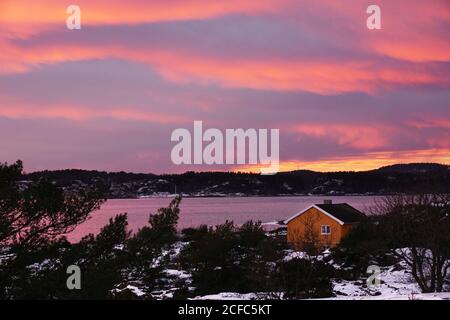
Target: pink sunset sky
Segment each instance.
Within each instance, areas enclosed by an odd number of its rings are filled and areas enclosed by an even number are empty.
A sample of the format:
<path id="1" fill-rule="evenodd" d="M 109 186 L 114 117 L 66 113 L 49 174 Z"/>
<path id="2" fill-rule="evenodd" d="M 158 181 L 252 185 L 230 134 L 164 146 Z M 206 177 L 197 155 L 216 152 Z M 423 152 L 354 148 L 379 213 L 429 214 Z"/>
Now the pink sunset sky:
<path id="1" fill-rule="evenodd" d="M 69 2 L 53 0 L 0 0 L 0 162 L 23 160 L 27 171 L 70 168 L 163 173 L 191 170 L 236 170 L 236 167 L 174 166 L 170 160 L 171 132 L 177 128 L 192 128 L 194 120 L 202 120 L 205 127 L 224 128 L 280 128 L 281 170 L 308 169 L 323 171 L 346 170 L 365 170 L 396 163 L 421 162 L 450 163 L 450 0 L 429 0 L 364 1 L 356 0 L 229 0 L 225 1 L 163 0 L 74 0 Z M 81 7 L 82 30 L 66 29 L 66 9 L 71 3 Z M 382 30 L 368 30 L 366 9 L 369 4 L 379 4 L 382 15 Z"/>

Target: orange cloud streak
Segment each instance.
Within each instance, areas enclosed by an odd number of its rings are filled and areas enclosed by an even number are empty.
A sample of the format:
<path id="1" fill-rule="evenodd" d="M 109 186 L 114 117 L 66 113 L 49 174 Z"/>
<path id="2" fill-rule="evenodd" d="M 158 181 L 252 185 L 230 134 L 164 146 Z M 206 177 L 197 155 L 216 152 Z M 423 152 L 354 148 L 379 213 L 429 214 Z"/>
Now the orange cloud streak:
<path id="1" fill-rule="evenodd" d="M 107 24 L 151 22 L 209 18 L 226 14 L 248 13 L 247 14 L 272 11 L 281 5 L 282 1 L 268 0 L 238 0 L 216 1 L 181 0 L 164 0 L 138 1 L 130 0 L 126 1 L 118 0 L 77 0 L 76 3 L 81 9 L 83 24 Z M 0 6 L 0 22 L 11 24 L 29 24 L 52 23 L 64 25 L 67 18 L 66 9 L 69 4 L 56 0 L 42 0 L 38 1 L 22 0 L 3 0 Z"/>

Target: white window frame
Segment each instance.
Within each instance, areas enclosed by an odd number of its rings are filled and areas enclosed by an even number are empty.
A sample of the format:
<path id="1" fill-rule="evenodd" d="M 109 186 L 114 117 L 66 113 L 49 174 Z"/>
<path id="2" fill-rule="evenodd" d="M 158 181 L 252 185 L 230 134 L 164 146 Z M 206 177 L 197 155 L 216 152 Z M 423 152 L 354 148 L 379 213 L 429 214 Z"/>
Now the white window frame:
<path id="1" fill-rule="evenodd" d="M 329 225 L 322 225 L 320 226 L 321 234 L 322 235 L 331 235 L 331 226 Z"/>

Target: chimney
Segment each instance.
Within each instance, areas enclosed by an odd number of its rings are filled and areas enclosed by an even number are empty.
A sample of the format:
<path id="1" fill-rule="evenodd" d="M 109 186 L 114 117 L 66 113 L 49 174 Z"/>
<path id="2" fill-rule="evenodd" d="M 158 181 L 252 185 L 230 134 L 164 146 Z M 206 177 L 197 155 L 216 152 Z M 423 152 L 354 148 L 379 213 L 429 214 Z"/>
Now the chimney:
<path id="1" fill-rule="evenodd" d="M 325 199 L 323 203 L 326 204 L 332 204 L 332 200 L 330 199 Z"/>

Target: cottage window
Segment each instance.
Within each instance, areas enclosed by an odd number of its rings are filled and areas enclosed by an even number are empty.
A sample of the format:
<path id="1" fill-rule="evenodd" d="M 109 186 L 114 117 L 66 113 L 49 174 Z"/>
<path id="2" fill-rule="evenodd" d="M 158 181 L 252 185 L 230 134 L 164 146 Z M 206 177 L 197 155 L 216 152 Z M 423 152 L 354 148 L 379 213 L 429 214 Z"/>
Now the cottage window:
<path id="1" fill-rule="evenodd" d="M 331 233 L 331 227 L 328 225 L 322 225 L 321 228 L 321 234 L 324 235 L 330 235 Z"/>

